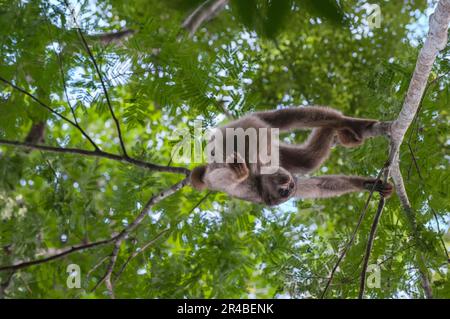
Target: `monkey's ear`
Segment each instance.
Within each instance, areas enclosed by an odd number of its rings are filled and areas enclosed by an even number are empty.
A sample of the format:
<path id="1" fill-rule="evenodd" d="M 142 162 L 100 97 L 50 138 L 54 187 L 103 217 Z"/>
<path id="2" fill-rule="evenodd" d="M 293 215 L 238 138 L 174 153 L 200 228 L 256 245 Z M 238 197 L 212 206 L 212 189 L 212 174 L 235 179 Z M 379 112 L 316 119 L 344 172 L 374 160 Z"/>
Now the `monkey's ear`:
<path id="1" fill-rule="evenodd" d="M 199 166 L 194 168 L 191 173 L 190 176 L 190 183 L 194 188 L 198 190 L 202 190 L 206 188 L 206 184 L 204 182 L 204 176 L 206 171 L 206 167 L 204 164 L 203 166 Z"/>

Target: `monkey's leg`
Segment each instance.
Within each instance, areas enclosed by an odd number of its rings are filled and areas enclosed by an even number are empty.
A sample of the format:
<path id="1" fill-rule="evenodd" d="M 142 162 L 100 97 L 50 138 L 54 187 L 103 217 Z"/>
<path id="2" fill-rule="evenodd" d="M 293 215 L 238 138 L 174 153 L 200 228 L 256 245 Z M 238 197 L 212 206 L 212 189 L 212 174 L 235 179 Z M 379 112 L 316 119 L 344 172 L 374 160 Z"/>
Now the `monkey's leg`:
<path id="1" fill-rule="evenodd" d="M 312 171 L 319 167 L 329 156 L 331 147 L 334 144 L 335 130 L 331 128 L 318 128 L 313 130 L 305 143 L 301 145 L 280 145 L 280 160 L 281 166 L 293 173 L 307 173 Z"/>
<path id="2" fill-rule="evenodd" d="M 346 146 L 353 146 L 361 144 L 365 138 L 381 135 L 389 134 L 390 122 L 383 123 L 372 119 L 364 119 L 348 117 L 333 109 L 322 107 L 298 107 L 278 110 L 254 113 L 254 115 L 272 127 L 278 128 L 282 131 L 287 131 L 297 129 L 319 127 L 325 127 L 337 129 L 340 142 Z"/>
<path id="3" fill-rule="evenodd" d="M 299 107 L 295 108 L 290 108 L 271 111 L 259 112 L 253 114 L 272 127 L 278 128 L 282 131 L 297 129 L 319 127 L 325 127 L 342 128 L 347 126 L 346 117 L 341 114 L 340 112 L 330 108 L 320 107 Z"/>
<path id="4" fill-rule="evenodd" d="M 373 189 L 385 197 L 389 197 L 392 193 L 394 187 L 389 183 L 383 183 L 381 180 L 376 183 L 376 179 L 356 176 L 334 175 L 323 176 L 301 179 L 297 179 L 297 187 L 295 197 L 304 198 L 325 198 L 337 196 L 353 192 L 358 192 L 367 190 L 369 191 Z"/>

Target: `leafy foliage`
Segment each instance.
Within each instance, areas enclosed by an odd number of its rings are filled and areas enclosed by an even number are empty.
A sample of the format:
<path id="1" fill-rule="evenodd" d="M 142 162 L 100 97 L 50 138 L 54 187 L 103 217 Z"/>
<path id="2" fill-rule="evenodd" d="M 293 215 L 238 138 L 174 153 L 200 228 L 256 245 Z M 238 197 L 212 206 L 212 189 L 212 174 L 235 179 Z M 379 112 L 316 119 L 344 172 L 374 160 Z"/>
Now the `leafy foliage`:
<path id="1" fill-rule="evenodd" d="M 209 127 L 224 121 L 223 106 L 236 117 L 251 111 L 303 104 L 331 105 L 350 115 L 384 119 L 395 119 L 402 104 L 422 41 L 420 21 L 426 9 L 425 1 L 380 3 L 383 19 L 380 29 L 369 29 L 361 1 L 308 1 L 233 1 L 190 39 L 181 27 L 183 19 L 202 1 L 97 0 L 69 2 L 105 80 L 113 108 L 122 126 L 128 153 L 137 158 L 164 165 L 172 162 L 173 133 L 200 119 Z M 221 193 L 198 193 L 188 186 L 154 206 L 143 223 L 122 243 L 115 274 L 133 253 L 155 238 L 155 242 L 130 262 L 114 283 L 117 297 L 136 298 L 319 297 L 341 249 L 352 233 L 366 197 L 363 193 L 324 200 L 291 201 L 280 207 L 271 209 L 230 198 Z M 180 180 L 180 175 L 154 172 L 122 163 L 67 154 L 57 154 L 0 146 L 0 266 L 38 258 L 58 249 L 110 237 L 132 221 L 150 197 Z M 370 263 L 380 265 L 381 287 L 366 289 L 368 298 L 424 297 L 414 257 L 418 249 L 424 252 L 436 297 L 449 298 L 448 249 L 450 242 L 448 125 L 450 88 L 450 52 L 448 47 L 438 58 L 417 117 L 406 138 L 400 158 L 407 189 L 421 229 L 424 245 L 418 248 L 410 236 L 408 222 L 396 196 L 389 200 L 380 224 Z M 121 154 L 119 142 L 99 78 L 74 25 L 73 15 L 63 1 L 0 1 L 0 76 L 29 92 L 69 119 L 75 114 L 80 125 L 104 151 Z M 101 285 L 93 291 L 108 266 L 102 259 L 111 254 L 111 245 L 105 245 L 15 272 L 3 294 L 9 298 L 106 298 L 106 288 Z M 93 149 L 91 143 L 75 128 L 11 86 L 0 84 L 0 139 L 24 140 L 33 124 L 45 120 L 45 145 Z M 388 147 L 384 139 L 374 139 L 357 149 L 337 148 L 318 174 L 376 175 L 386 159 Z M 357 238 L 337 272 L 327 297 L 356 298 L 362 257 L 376 206 L 372 201 Z M 137 31 L 126 40 L 104 44 L 97 36 L 126 28 Z M 68 289 L 66 266 L 77 263 L 81 269 L 81 289 Z M 0 282 L 7 283 L 10 272 L 0 272 Z M 285 136 L 294 143 L 305 137 Z"/>

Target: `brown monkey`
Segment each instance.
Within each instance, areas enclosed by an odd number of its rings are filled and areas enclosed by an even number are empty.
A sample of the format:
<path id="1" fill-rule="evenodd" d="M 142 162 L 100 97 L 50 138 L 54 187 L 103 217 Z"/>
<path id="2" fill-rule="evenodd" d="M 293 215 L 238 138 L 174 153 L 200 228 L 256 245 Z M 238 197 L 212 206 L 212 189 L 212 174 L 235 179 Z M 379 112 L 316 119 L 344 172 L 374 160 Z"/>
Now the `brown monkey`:
<path id="1" fill-rule="evenodd" d="M 257 203 L 264 203 L 271 206 L 282 203 L 292 197 L 305 198 L 322 198 L 342 195 L 347 193 L 373 189 L 382 195 L 387 197 L 391 195 L 393 188 L 391 184 L 377 181 L 373 178 L 355 176 L 333 175 L 306 178 L 300 176 L 314 171 L 326 160 L 329 155 L 331 147 L 337 142 L 346 147 L 353 147 L 362 144 L 365 138 L 380 135 L 386 133 L 390 126 L 390 122 L 379 122 L 375 120 L 354 118 L 348 117 L 333 109 L 321 107 L 299 107 L 253 113 L 217 129 L 223 137 L 223 143 L 214 144 L 211 154 L 220 151 L 219 158 L 226 160 L 221 162 L 211 162 L 207 165 L 196 167 L 191 174 L 191 185 L 196 189 L 201 190 L 206 188 L 225 192 L 232 196 Z M 255 129 L 258 133 L 271 128 L 277 128 L 280 132 L 301 129 L 313 129 L 307 141 L 301 145 L 279 144 L 279 167 L 271 173 L 263 173 L 262 170 L 267 164 L 261 160 L 262 147 L 261 136 L 266 136 L 269 145 L 271 140 L 272 136 L 264 131 L 262 135 L 244 134 L 245 142 L 245 149 L 239 149 L 234 142 L 232 148 L 227 149 L 226 144 L 233 136 L 227 135 L 227 129 L 232 129 L 244 131 L 250 128 Z M 250 145 L 257 146 L 257 155 L 255 160 L 251 161 L 249 149 Z M 271 154 L 272 150 L 270 145 L 267 152 Z"/>

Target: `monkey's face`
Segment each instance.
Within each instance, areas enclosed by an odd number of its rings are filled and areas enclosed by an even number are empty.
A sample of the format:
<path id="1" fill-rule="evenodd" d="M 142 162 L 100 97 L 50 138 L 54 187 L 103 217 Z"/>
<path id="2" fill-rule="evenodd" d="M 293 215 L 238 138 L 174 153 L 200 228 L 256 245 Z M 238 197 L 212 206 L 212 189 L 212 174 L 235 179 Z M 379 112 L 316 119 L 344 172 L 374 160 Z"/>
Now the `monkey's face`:
<path id="1" fill-rule="evenodd" d="M 268 205 L 272 206 L 280 204 L 288 200 L 295 193 L 296 187 L 296 181 L 290 172 L 282 168 L 280 168 L 276 173 L 272 174 L 267 174 L 261 175 L 261 197 L 263 202 Z"/>

